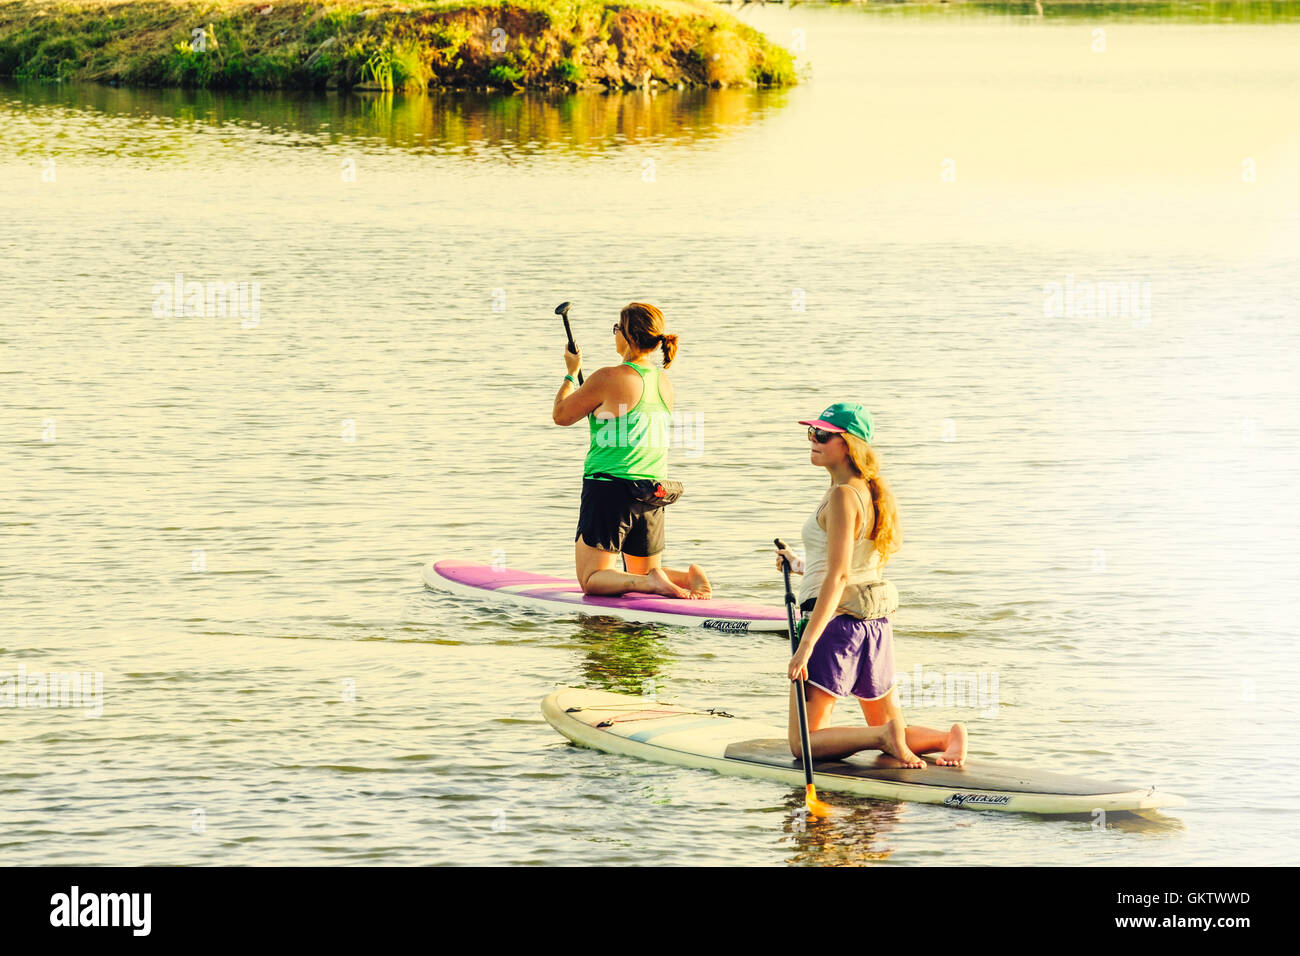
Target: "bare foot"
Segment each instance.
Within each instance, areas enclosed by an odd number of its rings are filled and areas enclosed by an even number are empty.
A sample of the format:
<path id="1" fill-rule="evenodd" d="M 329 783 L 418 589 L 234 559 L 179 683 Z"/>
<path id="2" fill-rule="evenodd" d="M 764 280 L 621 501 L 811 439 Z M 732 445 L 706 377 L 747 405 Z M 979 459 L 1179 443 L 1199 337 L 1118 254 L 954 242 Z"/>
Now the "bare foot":
<path id="1" fill-rule="evenodd" d="M 699 566 L 691 564 L 688 569 L 688 591 L 691 599 L 705 600 L 711 598 L 711 586 L 704 572 Z"/>
<path id="2" fill-rule="evenodd" d="M 906 745 L 904 728 L 896 717 L 882 726 L 885 736 L 880 749 L 900 762 L 901 766 L 919 769 L 927 767 L 926 762 L 911 751 Z"/>
<path id="3" fill-rule="evenodd" d="M 949 731 L 946 750 L 936 758 L 936 764 L 940 766 L 948 766 L 959 767 L 963 764 L 966 752 L 966 734 L 964 726 L 960 723 L 955 723 Z"/>
<path id="4" fill-rule="evenodd" d="M 689 598 L 689 592 L 673 583 L 662 568 L 651 568 L 644 577 L 647 583 L 646 591 L 664 596 L 676 598 Z"/>
<path id="5" fill-rule="evenodd" d="M 882 752 L 877 756 L 875 761 L 872 766 L 873 769 L 907 769 L 910 765 L 887 753 Z"/>

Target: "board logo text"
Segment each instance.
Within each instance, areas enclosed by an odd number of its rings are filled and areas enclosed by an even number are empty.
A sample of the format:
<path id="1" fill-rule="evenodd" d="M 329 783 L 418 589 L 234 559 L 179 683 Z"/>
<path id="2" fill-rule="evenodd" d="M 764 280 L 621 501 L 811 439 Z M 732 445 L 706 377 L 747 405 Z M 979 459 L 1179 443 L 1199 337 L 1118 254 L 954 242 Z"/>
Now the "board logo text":
<path id="1" fill-rule="evenodd" d="M 945 799 L 944 806 L 963 807 L 971 805 L 999 805 L 1004 806 L 1009 804 L 1011 797 L 1004 795 L 972 794 L 963 793 L 954 793 Z"/>
<path id="2" fill-rule="evenodd" d="M 707 619 L 702 622 L 701 626 L 706 629 L 711 629 L 723 631 L 736 631 L 747 632 L 749 628 L 749 622 L 743 621 L 721 620 Z"/>

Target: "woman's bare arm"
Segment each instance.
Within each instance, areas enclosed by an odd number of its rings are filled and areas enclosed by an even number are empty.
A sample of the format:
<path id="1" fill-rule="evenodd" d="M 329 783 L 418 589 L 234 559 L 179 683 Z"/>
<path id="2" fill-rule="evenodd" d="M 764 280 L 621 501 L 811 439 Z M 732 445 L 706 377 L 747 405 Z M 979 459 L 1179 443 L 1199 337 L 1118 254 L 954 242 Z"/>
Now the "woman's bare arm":
<path id="1" fill-rule="evenodd" d="M 563 381 L 554 401 L 553 412 L 553 420 L 555 424 L 563 426 L 571 425 L 583 419 L 601 405 L 608 387 L 610 369 L 602 368 L 587 377 L 583 385 L 575 388 L 567 379 Z"/>

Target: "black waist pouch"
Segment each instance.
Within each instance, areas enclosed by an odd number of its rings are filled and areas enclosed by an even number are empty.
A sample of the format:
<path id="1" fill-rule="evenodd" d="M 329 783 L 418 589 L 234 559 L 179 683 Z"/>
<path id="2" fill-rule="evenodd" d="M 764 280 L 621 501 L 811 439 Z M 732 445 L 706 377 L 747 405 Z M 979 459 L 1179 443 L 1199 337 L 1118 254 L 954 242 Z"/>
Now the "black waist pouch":
<path id="1" fill-rule="evenodd" d="M 611 475 L 607 473 L 594 473 L 592 477 L 614 481 L 622 485 L 633 499 L 644 506 L 654 508 L 665 506 L 678 500 L 685 491 L 682 483 L 674 480 L 632 479 Z"/>

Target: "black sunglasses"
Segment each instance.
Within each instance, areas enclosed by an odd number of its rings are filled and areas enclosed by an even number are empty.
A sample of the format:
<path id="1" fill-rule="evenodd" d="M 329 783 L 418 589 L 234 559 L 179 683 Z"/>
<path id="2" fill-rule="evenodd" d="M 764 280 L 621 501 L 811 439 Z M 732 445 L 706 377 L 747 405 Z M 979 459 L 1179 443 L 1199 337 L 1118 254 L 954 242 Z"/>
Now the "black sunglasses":
<path id="1" fill-rule="evenodd" d="M 822 430 L 809 426 L 807 431 L 808 437 L 817 443 L 824 444 L 828 442 L 839 433 Z"/>
<path id="2" fill-rule="evenodd" d="M 622 331 L 620 322 L 613 325 L 613 333 L 618 334 Z"/>

